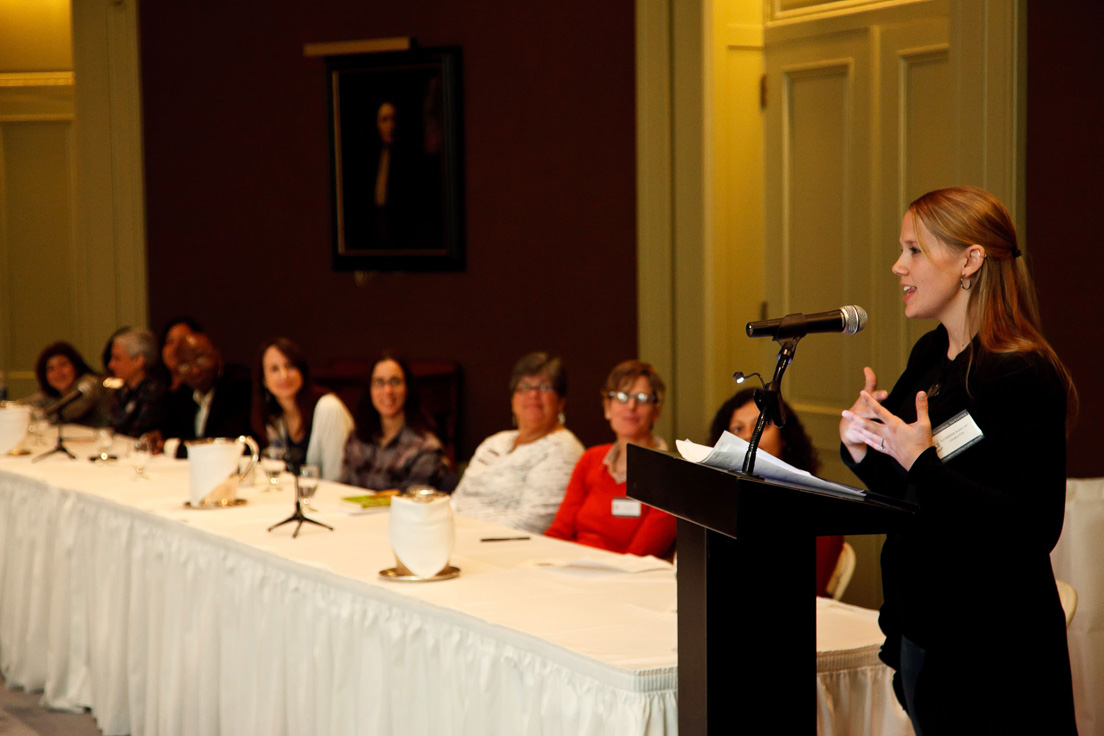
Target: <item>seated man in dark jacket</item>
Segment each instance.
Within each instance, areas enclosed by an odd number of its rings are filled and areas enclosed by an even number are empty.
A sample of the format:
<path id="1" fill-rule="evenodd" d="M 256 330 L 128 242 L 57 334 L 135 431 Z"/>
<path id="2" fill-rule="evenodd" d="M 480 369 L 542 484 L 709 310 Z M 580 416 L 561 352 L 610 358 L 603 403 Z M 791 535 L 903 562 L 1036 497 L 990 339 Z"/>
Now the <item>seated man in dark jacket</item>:
<path id="1" fill-rule="evenodd" d="M 195 439 L 221 437 L 236 438 L 240 435 L 251 435 L 252 384 L 247 368 L 235 365 L 224 365 L 221 354 L 206 334 L 191 334 L 180 340 L 176 347 L 177 368 L 185 385 L 191 389 L 191 394 L 183 393 L 170 405 L 165 437 L 178 437 L 182 441 L 177 453 L 178 458 L 186 456 L 184 441 Z"/>
<path id="2" fill-rule="evenodd" d="M 112 414 L 112 427 L 117 434 L 138 437 L 153 431 L 159 431 L 164 424 L 166 409 L 165 401 L 166 385 L 158 376 L 159 365 L 155 339 L 149 332 L 141 330 L 126 330 L 112 339 L 110 351 L 109 369 L 113 376 L 123 381 L 123 386 L 115 396 Z"/>

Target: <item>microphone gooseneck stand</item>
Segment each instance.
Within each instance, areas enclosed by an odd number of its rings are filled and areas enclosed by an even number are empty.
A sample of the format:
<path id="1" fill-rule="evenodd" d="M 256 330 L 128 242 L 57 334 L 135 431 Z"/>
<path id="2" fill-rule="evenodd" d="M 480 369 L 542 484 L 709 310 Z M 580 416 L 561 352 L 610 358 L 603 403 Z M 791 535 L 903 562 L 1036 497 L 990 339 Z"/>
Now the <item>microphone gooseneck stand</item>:
<path id="1" fill-rule="evenodd" d="M 32 459 L 32 462 L 37 462 L 49 456 L 59 453 L 63 453 L 71 459 L 76 460 L 76 456 L 64 445 L 63 436 L 63 423 L 60 410 L 56 413 L 57 425 L 57 440 L 53 449 L 40 454 Z"/>
<path id="2" fill-rule="evenodd" d="M 333 532 L 333 527 L 318 521 L 306 517 L 303 512 L 299 494 L 298 481 L 298 474 L 294 476 L 294 491 L 295 505 L 293 514 L 287 518 L 268 528 L 269 532 L 285 524 L 293 522 L 298 522 L 295 530 L 292 535 L 292 538 L 296 538 L 303 524 L 308 523 L 321 526 Z"/>
<path id="3" fill-rule="evenodd" d="M 756 456 L 762 434 L 769 420 L 781 429 L 785 425 L 786 418 L 781 396 L 781 383 L 785 370 L 793 361 L 798 341 L 807 334 L 807 323 L 803 315 L 796 314 L 783 317 L 774 338 L 781 346 L 776 367 L 770 384 L 764 388 L 755 390 L 754 400 L 760 411 L 744 460 L 741 474 L 755 478 L 754 469 Z"/>

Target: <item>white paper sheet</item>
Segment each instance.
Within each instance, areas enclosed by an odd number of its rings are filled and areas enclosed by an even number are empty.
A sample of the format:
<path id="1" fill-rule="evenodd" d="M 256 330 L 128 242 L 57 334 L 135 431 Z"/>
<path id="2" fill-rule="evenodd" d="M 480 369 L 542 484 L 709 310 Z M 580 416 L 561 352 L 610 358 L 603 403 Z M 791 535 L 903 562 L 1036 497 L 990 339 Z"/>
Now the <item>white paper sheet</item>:
<path id="1" fill-rule="evenodd" d="M 741 438 L 725 430 L 714 447 L 697 444 L 689 440 L 676 440 L 676 446 L 682 457 L 692 462 L 726 470 L 741 470 L 749 443 Z M 755 473 L 767 479 L 807 489 L 831 491 L 851 495 L 866 495 L 864 490 L 819 478 L 805 471 L 790 465 L 759 448 L 756 455 Z"/>

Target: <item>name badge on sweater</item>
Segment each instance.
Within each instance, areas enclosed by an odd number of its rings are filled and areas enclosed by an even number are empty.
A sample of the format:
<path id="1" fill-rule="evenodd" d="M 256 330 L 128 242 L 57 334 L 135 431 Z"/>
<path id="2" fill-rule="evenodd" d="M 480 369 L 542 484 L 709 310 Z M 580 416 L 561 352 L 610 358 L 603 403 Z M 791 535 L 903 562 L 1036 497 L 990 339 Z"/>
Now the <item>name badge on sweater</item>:
<path id="1" fill-rule="evenodd" d="M 642 511 L 642 504 L 640 501 L 624 497 L 612 499 L 612 515 L 616 517 L 627 517 L 640 518 Z"/>
<path id="2" fill-rule="evenodd" d="M 936 428 L 933 433 L 933 441 L 939 458 L 945 461 L 954 457 L 966 449 L 980 441 L 984 436 L 979 427 L 968 412 L 964 410 Z"/>

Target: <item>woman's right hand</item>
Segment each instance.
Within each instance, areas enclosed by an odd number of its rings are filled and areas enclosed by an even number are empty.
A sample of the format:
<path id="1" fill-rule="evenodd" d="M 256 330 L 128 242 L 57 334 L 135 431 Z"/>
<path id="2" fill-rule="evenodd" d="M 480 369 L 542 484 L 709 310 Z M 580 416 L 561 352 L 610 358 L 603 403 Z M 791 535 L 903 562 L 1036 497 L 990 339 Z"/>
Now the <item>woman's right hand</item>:
<path id="1" fill-rule="evenodd" d="M 857 430 L 853 430 L 853 422 L 845 416 L 840 421 L 840 432 L 841 440 L 855 463 L 861 462 L 868 450 L 868 446 L 863 437 Z M 884 401 L 888 396 L 888 392 L 881 390 L 877 390 L 877 379 L 873 370 L 869 366 L 863 368 L 865 383 L 864 390 L 871 395 L 878 401 Z M 865 411 L 865 404 L 861 393 L 850 409 L 850 413 L 859 414 Z"/>

